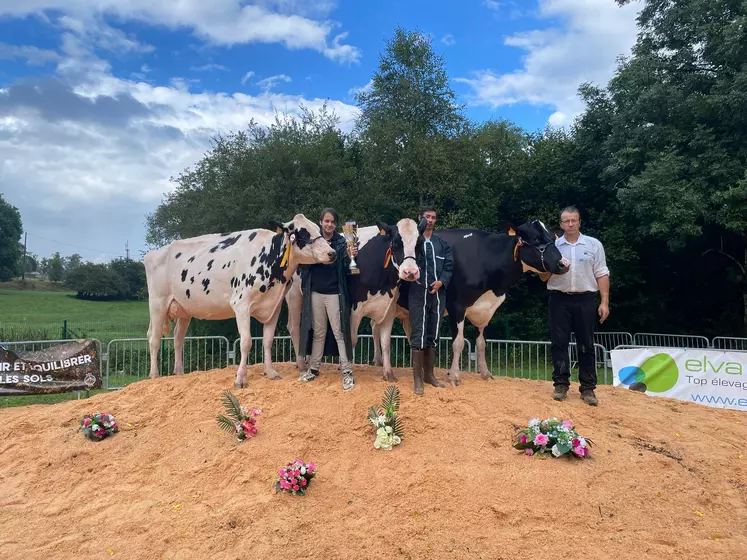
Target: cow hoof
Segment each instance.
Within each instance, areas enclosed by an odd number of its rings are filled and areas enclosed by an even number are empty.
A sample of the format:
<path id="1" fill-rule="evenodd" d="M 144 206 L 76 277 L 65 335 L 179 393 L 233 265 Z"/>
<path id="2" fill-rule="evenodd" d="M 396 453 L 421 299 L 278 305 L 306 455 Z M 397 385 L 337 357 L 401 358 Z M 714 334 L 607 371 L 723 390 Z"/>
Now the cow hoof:
<path id="1" fill-rule="evenodd" d="M 281 380 L 282 378 L 277 372 L 277 371 L 272 370 L 274 371 L 269 371 L 264 373 L 265 377 L 266 377 L 270 380 Z"/>
<path id="2" fill-rule="evenodd" d="M 234 388 L 237 389 L 242 389 L 248 387 L 248 382 L 245 380 L 241 381 L 235 381 L 234 384 Z"/>
<path id="3" fill-rule="evenodd" d="M 374 361 L 374 366 L 377 367 L 383 367 L 383 360 L 380 358 L 375 358 Z"/>
<path id="4" fill-rule="evenodd" d="M 394 372 L 385 372 L 383 375 L 383 379 L 388 382 L 395 383 L 399 380 L 398 379 L 393 373 Z"/>
<path id="5" fill-rule="evenodd" d="M 458 375 L 451 372 L 447 374 L 447 379 L 452 387 L 455 388 L 459 385 L 461 384 L 461 380 Z"/>
<path id="6" fill-rule="evenodd" d="M 489 373 L 481 373 L 480 375 L 483 380 L 493 380 L 493 376 L 488 372 Z"/>

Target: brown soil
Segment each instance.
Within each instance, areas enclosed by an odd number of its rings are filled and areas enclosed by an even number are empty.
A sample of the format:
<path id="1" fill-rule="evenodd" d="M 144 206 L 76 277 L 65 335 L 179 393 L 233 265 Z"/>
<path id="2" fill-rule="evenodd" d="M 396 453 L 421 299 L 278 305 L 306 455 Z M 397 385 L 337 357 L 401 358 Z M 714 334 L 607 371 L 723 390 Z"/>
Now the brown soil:
<path id="1" fill-rule="evenodd" d="M 250 369 L 251 388 L 234 392 L 243 404 L 261 408 L 258 437 L 240 443 L 217 427 L 214 416 L 222 411 L 220 392 L 232 386 L 235 368 L 139 382 L 121 391 L 72 402 L 0 410 L 0 558 L 98 559 L 443 558 L 538 559 L 563 558 L 747 558 L 747 415 L 608 387 L 599 388 L 600 407 L 592 408 L 581 402 L 575 384 L 566 403 L 553 402 L 547 382 L 507 379 L 484 381 L 468 374 L 458 389 L 426 387 L 425 398 L 414 397 L 409 371 L 398 370 L 405 433 L 403 444 L 388 452 L 373 449 L 373 432 L 366 420 L 367 408 L 379 402 L 386 386 L 377 368 L 358 367 L 354 392 L 343 394 L 335 368 L 329 365 L 314 383 L 300 384 L 293 364 L 278 364 L 283 381 L 265 381 L 257 367 Z M 570 418 L 581 433 L 596 441 L 589 460 L 528 457 L 510 447 L 514 424 L 524 426 L 530 417 Z M 281 465 L 296 458 L 317 463 L 319 472 L 305 497 L 274 492 L 274 476 Z M 123 431 L 102 442 L 90 442 L 77 432 L 79 420 L 88 412 L 111 412 Z"/>

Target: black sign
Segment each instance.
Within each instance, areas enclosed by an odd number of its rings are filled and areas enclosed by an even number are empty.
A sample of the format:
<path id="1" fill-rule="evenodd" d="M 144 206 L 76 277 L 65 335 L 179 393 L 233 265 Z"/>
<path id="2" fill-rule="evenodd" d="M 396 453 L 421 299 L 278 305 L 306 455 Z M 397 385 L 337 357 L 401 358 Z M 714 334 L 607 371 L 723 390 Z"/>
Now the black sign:
<path id="1" fill-rule="evenodd" d="M 102 388 L 103 384 L 100 368 L 100 360 L 97 349 L 97 342 L 93 340 L 77 340 L 59 344 L 36 351 L 16 351 L 0 346 L 0 395 L 20 395 L 60 393 Z"/>

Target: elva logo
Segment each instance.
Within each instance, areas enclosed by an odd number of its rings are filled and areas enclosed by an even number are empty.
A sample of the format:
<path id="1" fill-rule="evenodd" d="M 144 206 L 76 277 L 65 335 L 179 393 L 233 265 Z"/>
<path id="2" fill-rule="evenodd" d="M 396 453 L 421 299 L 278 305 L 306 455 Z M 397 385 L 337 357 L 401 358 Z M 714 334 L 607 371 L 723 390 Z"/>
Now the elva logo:
<path id="1" fill-rule="evenodd" d="M 640 367 L 636 366 L 628 366 L 621 369 L 618 374 L 622 384 L 627 385 L 632 390 L 643 392 L 649 391 L 657 393 L 663 393 L 673 388 L 676 384 L 678 380 L 679 374 L 678 368 L 674 360 L 670 355 L 663 353 L 659 353 L 647 359 Z"/>

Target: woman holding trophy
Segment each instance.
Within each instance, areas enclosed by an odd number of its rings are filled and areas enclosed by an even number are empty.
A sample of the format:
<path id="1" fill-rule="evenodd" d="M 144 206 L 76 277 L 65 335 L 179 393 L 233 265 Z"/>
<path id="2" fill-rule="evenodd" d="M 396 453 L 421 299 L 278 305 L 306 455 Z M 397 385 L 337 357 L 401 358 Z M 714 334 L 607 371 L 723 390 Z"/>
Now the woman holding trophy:
<path id="1" fill-rule="evenodd" d="M 337 254 L 336 262 L 329 264 L 299 265 L 303 297 L 300 333 L 300 353 L 304 356 L 310 356 L 308 370 L 301 375 L 299 380 L 305 382 L 312 381 L 318 378 L 322 357 L 339 355 L 343 391 L 348 391 L 354 388 L 354 379 L 352 371 L 353 352 L 350 328 L 351 306 L 347 275 L 358 272 L 354 259 L 358 252 L 356 243 L 354 222 L 345 224 L 345 238 L 337 232 L 338 214 L 333 208 L 325 208 L 320 215 L 320 228 L 324 237 Z"/>

